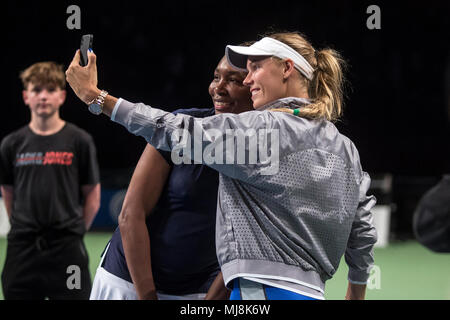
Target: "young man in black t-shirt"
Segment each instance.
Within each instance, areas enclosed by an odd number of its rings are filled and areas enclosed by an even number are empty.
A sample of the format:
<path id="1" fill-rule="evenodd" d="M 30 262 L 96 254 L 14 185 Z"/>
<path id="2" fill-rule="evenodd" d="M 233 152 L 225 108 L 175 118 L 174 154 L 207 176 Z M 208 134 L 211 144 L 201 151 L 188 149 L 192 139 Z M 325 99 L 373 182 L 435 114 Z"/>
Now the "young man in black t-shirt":
<path id="1" fill-rule="evenodd" d="M 92 138 L 87 132 L 61 119 L 58 111 L 65 100 L 65 75 L 61 66 L 51 62 L 40 62 L 32 65 L 20 74 L 24 86 L 23 99 L 31 112 L 31 119 L 30 123 L 5 137 L 0 143 L 0 188 L 11 224 L 11 229 L 8 235 L 7 255 L 1 279 L 5 299 L 88 299 L 91 288 L 91 281 L 88 267 L 88 258 L 83 241 L 83 235 L 89 228 L 100 206 L 100 194 L 99 173 L 95 146 Z"/>

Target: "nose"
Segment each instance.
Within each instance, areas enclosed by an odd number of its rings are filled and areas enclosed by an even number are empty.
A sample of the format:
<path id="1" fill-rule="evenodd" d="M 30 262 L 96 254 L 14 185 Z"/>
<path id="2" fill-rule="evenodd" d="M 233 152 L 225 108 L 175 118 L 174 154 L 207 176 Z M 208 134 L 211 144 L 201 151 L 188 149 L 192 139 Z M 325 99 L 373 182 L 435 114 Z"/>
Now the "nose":
<path id="1" fill-rule="evenodd" d="M 222 95 L 225 93 L 226 93 L 226 89 L 225 82 L 222 78 L 221 80 L 219 80 L 214 88 L 214 92 L 217 94 Z"/>
<path id="2" fill-rule="evenodd" d="M 249 72 L 246 77 L 243 81 L 243 84 L 246 86 L 251 86 L 251 85 L 253 81 L 251 75 L 251 73 Z"/>
<path id="3" fill-rule="evenodd" d="M 44 89 L 45 90 L 42 90 L 40 91 L 38 97 L 39 95 L 39 99 L 43 100 L 47 100 L 49 95 L 49 92 L 48 91 Z"/>

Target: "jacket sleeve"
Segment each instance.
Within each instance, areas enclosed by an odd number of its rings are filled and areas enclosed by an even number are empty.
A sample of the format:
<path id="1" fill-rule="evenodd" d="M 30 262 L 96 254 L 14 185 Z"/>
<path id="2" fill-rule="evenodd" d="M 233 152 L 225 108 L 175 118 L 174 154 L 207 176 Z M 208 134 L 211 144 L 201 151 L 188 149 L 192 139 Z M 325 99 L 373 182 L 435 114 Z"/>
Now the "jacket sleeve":
<path id="1" fill-rule="evenodd" d="M 370 186 L 371 179 L 367 173 L 363 172 L 362 178 L 360 184 L 359 202 L 356 214 L 354 219 L 345 254 L 345 260 L 349 268 L 348 278 L 349 282 L 357 284 L 366 284 L 370 274 L 370 269 L 374 266 L 373 247 L 377 240 L 377 235 L 376 230 L 373 224 L 373 219 L 371 210 L 376 203 L 376 198 L 373 196 L 368 196 L 367 192 Z"/>
<path id="2" fill-rule="evenodd" d="M 258 155 L 257 151 L 252 149 L 246 145 L 243 150 L 239 150 L 244 145 L 238 141 L 242 137 L 236 137 L 238 131 L 244 136 L 255 138 L 259 137 L 257 133 L 259 129 L 272 128 L 274 119 L 270 112 L 248 112 L 240 114 L 224 114 L 201 118 L 197 118 L 183 114 L 174 114 L 140 103 L 132 103 L 119 98 L 110 119 L 122 125 L 132 134 L 144 137 L 146 141 L 157 149 L 171 151 L 172 160 L 175 164 L 184 163 L 202 163 L 232 178 L 245 179 L 255 173 L 255 166 L 258 166 L 260 173 L 263 166 L 271 167 L 270 161 L 263 162 L 259 159 L 253 163 L 246 162 L 247 157 Z M 278 143 L 278 139 L 271 137 L 271 143 Z"/>

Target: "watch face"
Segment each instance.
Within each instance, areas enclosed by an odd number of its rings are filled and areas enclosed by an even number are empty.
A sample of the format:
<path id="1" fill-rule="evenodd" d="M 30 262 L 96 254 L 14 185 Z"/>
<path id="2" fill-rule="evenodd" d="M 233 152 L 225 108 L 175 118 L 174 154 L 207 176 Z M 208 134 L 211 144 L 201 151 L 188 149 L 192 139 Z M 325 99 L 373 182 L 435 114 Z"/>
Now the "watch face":
<path id="1" fill-rule="evenodd" d="M 96 115 L 98 115 L 102 113 L 102 108 L 99 104 L 93 103 L 94 104 L 90 104 L 88 109 L 89 109 L 90 112 Z"/>

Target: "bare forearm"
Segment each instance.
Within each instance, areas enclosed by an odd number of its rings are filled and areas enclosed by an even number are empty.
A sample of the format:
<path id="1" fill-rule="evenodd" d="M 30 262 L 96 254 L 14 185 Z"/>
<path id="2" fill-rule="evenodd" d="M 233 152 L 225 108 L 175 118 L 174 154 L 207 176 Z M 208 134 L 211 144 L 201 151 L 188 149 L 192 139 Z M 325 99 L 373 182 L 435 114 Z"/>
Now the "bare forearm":
<path id="1" fill-rule="evenodd" d="M 95 205 L 89 204 L 85 204 L 83 208 L 83 217 L 85 225 L 86 231 L 89 230 L 98 211 L 99 207 Z"/>
<path id="2" fill-rule="evenodd" d="M 346 300 L 363 300 L 365 299 L 366 285 L 354 284 L 349 282 L 346 296 Z"/>
<path id="3" fill-rule="evenodd" d="M 3 198 L 6 211 L 9 218 L 10 220 L 11 218 L 13 203 L 13 187 L 11 186 L 2 185 L 0 188 L 1 193 Z"/>
<path id="4" fill-rule="evenodd" d="M 108 95 L 105 100 L 104 106 L 103 109 L 103 113 L 108 116 L 111 117 L 112 112 L 116 103 L 117 103 L 118 99 L 110 95 Z"/>
<path id="5" fill-rule="evenodd" d="M 100 183 L 95 185 L 86 185 L 82 186 L 82 190 L 84 197 L 83 213 L 83 217 L 85 224 L 86 230 L 89 230 L 96 215 L 100 207 L 100 196 L 101 192 Z"/>
<path id="6" fill-rule="evenodd" d="M 141 221 L 132 217 L 131 218 L 125 217 L 121 213 L 120 224 L 120 230 L 122 238 L 123 246 L 128 268 L 132 279 L 136 289 L 137 293 L 139 299 L 156 299 L 156 290 L 152 274 L 150 251 L 150 241 L 145 221 Z"/>
<path id="7" fill-rule="evenodd" d="M 137 165 L 126 194 L 122 211 L 119 217 L 119 223 L 127 265 L 138 295 L 139 299 L 156 299 L 156 292 L 152 273 L 150 247 L 150 241 L 146 223 L 146 215 L 152 211 L 156 204 L 169 173 L 170 167 L 158 151 L 151 146 L 147 145 Z"/>
<path id="8" fill-rule="evenodd" d="M 205 298 L 205 300 L 228 300 L 229 298 L 230 292 L 225 286 L 223 278 L 222 272 L 219 272 L 214 281 L 209 289 L 207 294 Z"/>
<path id="9" fill-rule="evenodd" d="M 12 211 L 12 206 L 13 200 L 11 196 L 11 199 L 6 199 L 5 197 L 4 202 L 6 211 L 9 219 L 11 219 Z"/>
<path id="10" fill-rule="evenodd" d="M 118 100 L 119 99 L 115 97 L 109 94 L 108 94 L 105 99 L 103 106 L 103 113 L 109 117 L 111 117 L 114 107 Z M 88 92 L 86 93 L 86 97 L 82 100 L 86 102 L 87 101 L 91 101 L 97 97 L 100 94 L 101 90 L 96 87 L 94 88 L 90 88 Z"/>

